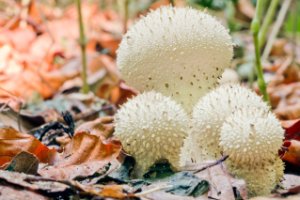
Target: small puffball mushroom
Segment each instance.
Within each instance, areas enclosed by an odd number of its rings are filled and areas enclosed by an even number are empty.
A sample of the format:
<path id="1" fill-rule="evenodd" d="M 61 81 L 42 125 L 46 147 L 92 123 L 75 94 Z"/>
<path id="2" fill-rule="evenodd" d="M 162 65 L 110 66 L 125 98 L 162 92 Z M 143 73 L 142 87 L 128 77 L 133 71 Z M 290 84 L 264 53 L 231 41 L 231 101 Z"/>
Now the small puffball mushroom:
<path id="1" fill-rule="evenodd" d="M 277 155 L 278 151 L 281 147 L 284 136 L 284 131 L 281 126 L 280 123 L 272 112 L 262 109 L 258 109 L 254 107 L 249 109 L 241 108 L 243 109 L 235 111 L 232 115 L 227 118 L 223 124 L 220 133 L 220 146 L 222 150 L 224 155 L 229 155 L 230 160 L 236 164 L 251 163 L 260 163 L 267 162 L 274 159 Z"/>
<path id="2" fill-rule="evenodd" d="M 246 166 L 239 166 L 235 168 L 234 166 L 228 166 L 228 170 L 237 178 L 239 178 L 245 180 L 247 187 L 248 193 L 248 197 L 261 196 L 265 195 L 269 195 L 276 185 L 276 175 L 274 171 L 272 170 L 272 166 L 268 165 L 262 166 L 264 165 L 260 165 L 254 168 L 253 167 L 249 167 L 249 165 L 244 165 Z"/>
<path id="3" fill-rule="evenodd" d="M 130 85 L 141 91 L 145 91 L 154 90 L 161 93 L 166 96 L 172 96 L 178 103 L 182 104 L 187 112 L 191 112 L 192 108 L 199 98 L 215 86 L 225 68 L 230 66 L 230 62 L 233 55 L 233 45 L 228 30 L 219 22 L 213 17 L 206 13 L 190 8 L 176 8 L 170 6 L 163 7 L 151 12 L 136 23 L 131 27 L 123 38 L 117 52 L 117 65 L 125 81 Z"/>
<path id="4" fill-rule="evenodd" d="M 221 79 L 219 79 L 218 83 L 221 84 L 237 84 L 241 81 L 240 80 L 238 73 L 233 69 L 227 68 L 222 75 Z"/>
<path id="5" fill-rule="evenodd" d="M 121 142 L 125 151 L 133 156 L 136 159 L 135 176 L 141 176 L 155 163 L 164 160 L 168 160 L 172 167 L 176 170 L 179 168 L 179 158 L 180 150 L 187 135 L 188 125 L 189 118 L 182 107 L 173 100 L 171 98 L 163 96 L 162 94 L 151 91 L 140 94 L 127 102 L 119 109 L 115 116 L 115 135 Z"/>
<path id="6" fill-rule="evenodd" d="M 236 111 L 242 109 L 250 110 L 256 108 L 266 112 L 269 110 L 269 106 L 262 101 L 261 97 L 260 97 L 250 90 L 239 85 L 234 85 L 226 84 L 212 91 L 199 100 L 199 101 L 193 109 L 191 127 L 189 134 L 189 138 L 182 149 L 184 151 L 189 148 L 191 158 L 186 158 L 197 163 L 200 163 L 206 160 L 213 160 L 221 157 L 221 149 L 219 145 L 220 134 L 221 128 L 226 118 Z M 181 152 L 181 156 L 188 156 L 187 153 Z M 187 159 L 181 158 L 182 161 Z M 180 162 L 183 166 L 184 163 Z"/>
<path id="7" fill-rule="evenodd" d="M 249 163 L 247 164 L 237 164 L 230 162 L 226 162 L 229 172 L 237 178 L 240 178 L 245 180 L 247 186 L 248 192 L 249 197 L 267 195 L 269 195 L 271 192 L 280 181 L 283 177 L 284 171 L 284 166 L 283 162 L 280 158 L 276 157 L 273 161 L 270 161 L 266 163 L 254 164 Z"/>

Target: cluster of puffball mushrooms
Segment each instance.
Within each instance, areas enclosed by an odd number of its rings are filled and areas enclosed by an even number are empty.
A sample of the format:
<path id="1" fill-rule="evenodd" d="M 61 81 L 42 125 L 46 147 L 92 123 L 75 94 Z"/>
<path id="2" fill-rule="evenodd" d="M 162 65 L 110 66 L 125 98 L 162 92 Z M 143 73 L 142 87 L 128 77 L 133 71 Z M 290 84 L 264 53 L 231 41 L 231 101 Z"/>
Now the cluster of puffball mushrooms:
<path id="1" fill-rule="evenodd" d="M 218 82 L 225 68 L 229 66 L 233 55 L 233 45 L 227 29 L 213 17 L 206 13 L 190 8 L 176 8 L 169 6 L 152 11 L 133 25 L 124 36 L 117 53 L 117 64 L 125 81 L 143 93 L 129 100 L 120 108 L 115 116 L 115 135 L 122 143 L 124 150 L 136 159 L 135 176 L 142 177 L 152 165 L 161 161 L 168 161 L 175 171 L 189 163 L 200 163 L 207 160 L 217 160 L 223 155 L 229 156 L 224 165 L 234 177 L 245 179 L 250 196 L 263 195 L 269 194 L 280 181 L 283 175 L 284 164 L 278 157 L 277 152 L 281 147 L 283 136 L 283 131 L 278 120 L 270 111 L 269 106 L 258 96 L 253 92 L 239 85 L 230 84 L 218 86 Z"/>

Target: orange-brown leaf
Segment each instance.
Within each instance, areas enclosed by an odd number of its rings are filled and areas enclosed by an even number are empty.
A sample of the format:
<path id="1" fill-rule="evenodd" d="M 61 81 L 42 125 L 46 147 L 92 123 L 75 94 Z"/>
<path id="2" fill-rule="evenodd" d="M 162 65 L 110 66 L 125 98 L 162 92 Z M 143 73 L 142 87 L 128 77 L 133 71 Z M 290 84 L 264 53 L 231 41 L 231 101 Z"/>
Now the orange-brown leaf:
<path id="1" fill-rule="evenodd" d="M 113 130 L 113 117 L 109 116 L 105 117 L 102 117 L 95 120 L 84 123 L 79 126 L 76 130 L 76 132 L 90 132 L 90 134 L 95 135 L 101 137 L 107 138 L 112 134 Z"/>
<path id="2" fill-rule="evenodd" d="M 56 158 L 57 154 L 55 150 L 49 148 L 41 143 L 39 140 L 28 134 L 19 133 L 19 132 L 12 128 L 8 127 L 5 127 L 0 129 L 0 165 L 3 165 L 10 161 L 12 158 L 22 151 L 27 151 L 33 154 L 38 158 L 40 162 L 49 163 L 53 163 Z"/>
<path id="3" fill-rule="evenodd" d="M 291 163 L 295 165 L 300 166 L 300 141 L 295 140 L 291 140 L 289 141 L 285 141 L 283 146 L 288 149 L 283 153 L 282 158 L 283 160 Z"/>
<path id="4" fill-rule="evenodd" d="M 121 150 L 121 145 L 119 141 L 107 141 L 103 142 L 101 137 L 91 134 L 87 132 L 78 132 L 66 146 L 62 156 L 61 160 L 57 162 L 54 166 L 50 166 L 42 169 L 38 172 L 43 176 L 58 179 L 65 179 L 69 180 L 74 178 L 78 176 L 87 176 L 93 174 L 118 156 Z"/>

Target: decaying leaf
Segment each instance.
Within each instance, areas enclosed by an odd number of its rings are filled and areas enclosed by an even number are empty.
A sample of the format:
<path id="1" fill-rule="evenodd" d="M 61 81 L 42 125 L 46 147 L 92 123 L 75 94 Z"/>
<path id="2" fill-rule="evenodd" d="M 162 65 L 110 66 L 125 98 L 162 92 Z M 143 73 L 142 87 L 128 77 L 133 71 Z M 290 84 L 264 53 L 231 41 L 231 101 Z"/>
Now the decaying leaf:
<path id="1" fill-rule="evenodd" d="M 300 141 L 294 140 L 286 140 L 283 145 L 287 150 L 283 152 L 281 157 L 282 159 L 283 160 L 291 163 L 295 165 L 300 166 Z"/>
<path id="2" fill-rule="evenodd" d="M 43 191 L 51 193 L 62 192 L 69 188 L 69 186 L 62 183 L 60 183 L 52 181 L 48 181 L 40 180 L 37 176 L 29 175 L 22 173 L 12 172 L 0 170 L 0 180 L 8 182 L 8 183 L 16 185 L 26 189 L 33 190 L 43 190 Z"/>
<path id="3" fill-rule="evenodd" d="M 93 121 L 90 121 L 80 125 L 76 130 L 78 132 L 90 132 L 90 134 L 95 135 L 101 137 L 107 138 L 112 135 L 113 129 L 113 117 L 108 116 L 106 117 L 99 118 Z"/>
<path id="4" fill-rule="evenodd" d="M 285 129 L 285 139 L 288 140 L 292 139 L 299 140 L 300 140 L 300 120 L 291 120 L 293 121 L 286 122 L 283 124 L 282 125 Z"/>
<path id="5" fill-rule="evenodd" d="M 32 191 L 23 189 L 17 189 L 12 187 L 1 185 L 0 186 L 0 199 L 3 200 L 48 200 L 48 198 Z"/>
<path id="6" fill-rule="evenodd" d="M 6 168 L 7 171 L 22 172 L 28 174 L 37 174 L 37 173 L 39 162 L 37 158 L 37 157 L 32 154 L 25 151 L 22 151 L 14 157 L 10 163 Z"/>
<path id="7" fill-rule="evenodd" d="M 182 196 L 191 196 L 196 197 L 204 194 L 209 191 L 209 185 L 208 181 L 204 180 L 203 180 L 189 172 L 179 172 L 171 177 L 170 182 L 169 184 L 173 186 L 165 191 L 167 192 Z"/>
<path id="8" fill-rule="evenodd" d="M 82 190 L 87 193 L 90 194 L 97 196 L 110 198 L 119 199 L 123 199 L 132 197 L 136 197 L 135 196 L 133 193 L 133 189 L 126 185 L 101 185 L 87 186 L 77 183 L 76 185 Z M 130 191 L 131 189 L 131 193 Z"/>
<path id="9" fill-rule="evenodd" d="M 48 166 L 39 170 L 39 173 L 44 177 L 59 179 L 69 180 L 73 179 L 78 176 L 88 176 L 93 174 L 102 168 L 118 156 L 121 150 L 121 143 L 115 140 L 104 141 L 98 136 L 85 132 L 78 132 L 66 146 L 64 150 L 63 154 L 60 160 L 56 162 L 53 166 Z"/>
<path id="10" fill-rule="evenodd" d="M 20 133 L 14 129 L 9 127 L 4 127 L 0 128 L 0 165 L 6 164 L 7 162 L 11 161 L 12 158 L 22 151 L 27 151 L 33 154 L 38 158 L 40 162 L 47 163 L 54 163 L 57 157 L 57 154 L 55 150 L 51 149 L 50 149 L 44 145 L 38 140 L 32 136 L 27 134 Z"/>

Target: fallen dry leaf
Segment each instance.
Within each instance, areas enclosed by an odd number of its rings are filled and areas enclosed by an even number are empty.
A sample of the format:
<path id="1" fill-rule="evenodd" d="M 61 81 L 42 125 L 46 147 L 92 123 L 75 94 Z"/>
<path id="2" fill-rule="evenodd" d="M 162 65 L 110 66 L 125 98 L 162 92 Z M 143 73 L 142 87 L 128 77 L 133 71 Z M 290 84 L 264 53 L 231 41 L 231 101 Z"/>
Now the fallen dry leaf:
<path id="1" fill-rule="evenodd" d="M 88 176 L 93 174 L 102 168 L 117 157 L 121 150 L 121 143 L 115 140 L 103 141 L 99 136 L 93 135 L 87 132 L 77 132 L 70 142 L 66 146 L 62 156 L 60 160 L 55 163 L 55 165 L 46 167 L 39 170 L 39 174 L 45 177 L 57 179 L 71 180 L 78 176 Z"/>
<path id="2" fill-rule="evenodd" d="M 289 174 L 285 174 L 283 179 L 282 184 L 281 182 L 283 188 L 287 190 L 296 186 L 300 186 L 300 177 L 297 175 Z"/>
<path id="3" fill-rule="evenodd" d="M 37 173 L 39 162 L 37 158 L 37 157 L 32 154 L 25 151 L 22 151 L 14 157 L 10 163 L 6 168 L 6 170 L 11 171 L 22 173 L 31 174 L 37 174 Z"/>
<path id="4" fill-rule="evenodd" d="M 43 196 L 39 194 L 29 190 L 19 189 L 7 186 L 0 185 L 0 199 L 3 200 L 47 200 L 48 198 Z"/>
<path id="5" fill-rule="evenodd" d="M 111 92 L 110 101 L 111 102 L 117 106 L 119 106 L 126 102 L 129 99 L 137 95 L 138 93 L 138 91 L 128 86 L 123 82 L 120 82 L 120 84 L 114 88 Z"/>
<path id="6" fill-rule="evenodd" d="M 300 166 L 300 141 L 294 140 L 286 140 L 283 145 L 287 150 L 283 152 L 281 156 L 282 160 L 289 162 L 295 165 Z"/>
<path id="7" fill-rule="evenodd" d="M 57 182 L 52 181 L 48 181 L 42 180 L 44 181 L 38 181 L 39 177 L 22 173 L 5 171 L 1 170 L 0 173 L 0 180 L 3 181 L 3 180 L 8 182 L 9 183 L 19 186 L 26 189 L 33 190 L 38 191 L 36 190 L 41 190 L 46 191 L 52 193 L 65 191 L 70 186 Z"/>
<path id="8" fill-rule="evenodd" d="M 300 141 L 300 120 L 298 119 L 296 120 L 292 120 L 281 122 L 282 125 L 285 130 L 285 138 L 286 140 L 290 140 L 292 139 Z"/>
<path id="9" fill-rule="evenodd" d="M 93 135 L 95 135 L 101 138 L 103 137 L 104 139 L 109 137 L 111 136 L 114 129 L 113 124 L 113 117 L 109 116 L 105 117 L 99 118 L 93 121 L 90 121 L 80 125 L 76 130 L 76 132 L 88 132 Z"/>
<path id="10" fill-rule="evenodd" d="M 197 176 L 204 179 L 209 181 L 211 185 L 210 190 L 208 194 L 208 197 L 218 199 L 234 200 L 235 198 L 233 191 L 232 184 L 232 183 L 234 179 L 230 176 L 225 167 L 223 164 L 220 164 L 207 169 L 197 174 Z M 245 191 L 245 182 L 243 185 Z M 238 188 L 236 189 L 240 189 L 242 188 Z M 242 192 L 239 193 L 243 194 Z"/>
<path id="11" fill-rule="evenodd" d="M 15 156 L 22 151 L 27 151 L 33 154 L 38 158 L 40 162 L 53 164 L 57 157 L 57 154 L 55 150 L 51 149 L 44 145 L 38 140 L 32 136 L 27 134 L 21 133 L 20 133 L 14 129 L 9 127 L 3 127 L 1 128 L 0 129 L 0 166 L 5 164 L 10 161 Z"/>
<path id="12" fill-rule="evenodd" d="M 128 190 L 133 190 L 133 189 L 126 185 L 102 185 L 86 186 L 78 183 L 75 185 L 87 193 L 90 194 L 102 197 L 118 199 L 123 199 L 127 198 L 134 197 L 136 196 L 132 193 L 128 192 Z"/>

